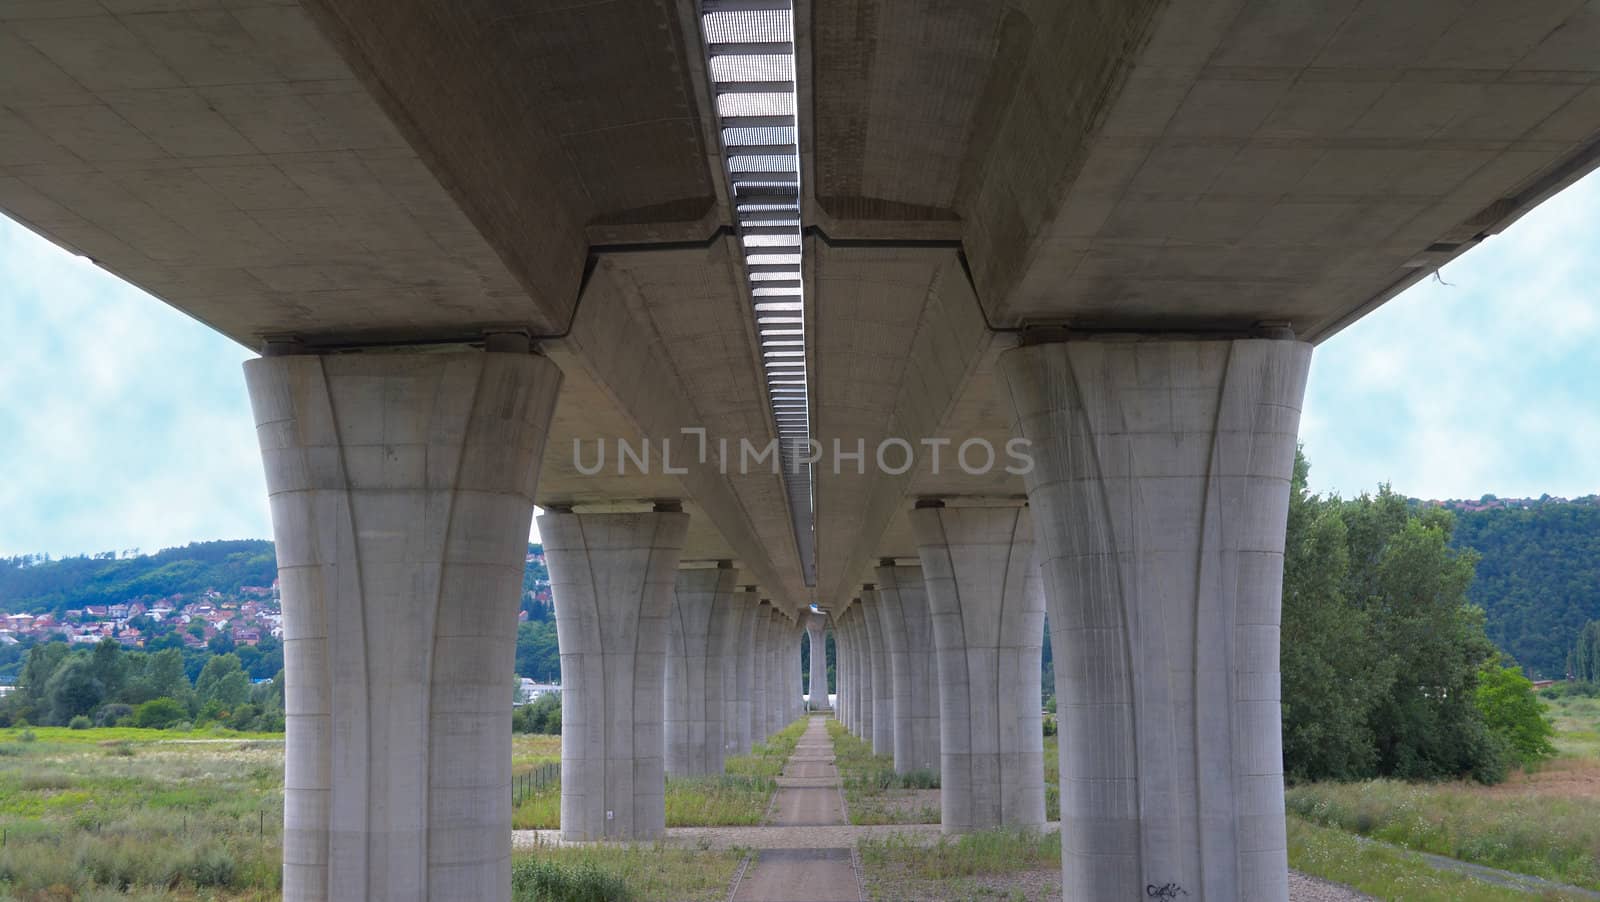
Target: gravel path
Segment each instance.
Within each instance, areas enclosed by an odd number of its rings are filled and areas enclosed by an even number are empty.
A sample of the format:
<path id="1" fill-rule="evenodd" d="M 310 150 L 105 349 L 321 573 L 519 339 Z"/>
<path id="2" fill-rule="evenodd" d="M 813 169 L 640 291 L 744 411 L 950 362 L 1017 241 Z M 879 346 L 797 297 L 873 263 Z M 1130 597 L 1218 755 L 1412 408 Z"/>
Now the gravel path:
<path id="1" fill-rule="evenodd" d="M 1296 872 L 1289 871 L 1289 892 L 1290 902 L 1357 902 L 1357 900 L 1370 900 L 1374 898 L 1343 885 Z"/>

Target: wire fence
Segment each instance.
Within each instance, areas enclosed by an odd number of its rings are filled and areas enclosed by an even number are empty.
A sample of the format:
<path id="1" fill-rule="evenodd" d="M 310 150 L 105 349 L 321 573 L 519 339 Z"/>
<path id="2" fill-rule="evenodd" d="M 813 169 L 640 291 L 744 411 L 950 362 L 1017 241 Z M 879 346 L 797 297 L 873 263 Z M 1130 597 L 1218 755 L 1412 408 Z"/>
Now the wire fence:
<path id="1" fill-rule="evenodd" d="M 513 806 L 518 805 L 527 798 L 549 786 L 560 784 L 560 762 L 551 762 L 536 766 L 528 770 L 513 775 Z"/>

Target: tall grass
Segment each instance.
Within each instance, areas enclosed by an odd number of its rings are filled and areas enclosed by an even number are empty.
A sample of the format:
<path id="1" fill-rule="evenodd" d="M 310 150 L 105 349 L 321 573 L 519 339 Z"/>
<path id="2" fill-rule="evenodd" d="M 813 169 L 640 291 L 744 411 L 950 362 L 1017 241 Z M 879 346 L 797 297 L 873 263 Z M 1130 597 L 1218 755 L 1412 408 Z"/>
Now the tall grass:
<path id="1" fill-rule="evenodd" d="M 757 745 L 750 754 L 727 759 L 723 776 L 667 777 L 665 787 L 666 825 L 670 827 L 703 826 L 748 826 L 761 824 L 776 786 L 776 780 L 804 731 L 807 723 L 802 718 Z M 534 791 L 517 802 L 513 809 L 513 827 L 517 829 L 557 829 L 560 825 L 560 786 L 553 784 Z M 524 760 L 534 760 L 535 756 L 530 749 Z"/>
<path id="2" fill-rule="evenodd" d="M 1411 849 L 1592 888 L 1600 888 L 1600 805 L 1593 799 L 1563 798 L 1545 795 L 1518 795 L 1462 783 L 1408 784 L 1388 779 L 1345 784 L 1321 783 L 1291 787 L 1286 794 L 1287 811 L 1312 822 Z"/>
<path id="3" fill-rule="evenodd" d="M 936 844 L 930 845 L 903 834 L 892 834 L 881 839 L 863 839 L 858 846 L 864 868 L 897 868 L 916 879 L 945 880 L 984 874 L 1001 874 L 1021 870 L 1059 868 L 1061 864 L 1061 844 L 1058 832 L 998 829 L 963 834 L 957 837 L 941 837 Z"/>
<path id="4" fill-rule="evenodd" d="M 41 738 L 16 754 L 0 756 L 0 828 L 5 834 L 0 853 L 0 897 L 85 898 L 106 892 L 148 897 L 271 898 L 280 889 L 282 744 L 249 741 L 217 743 L 137 743 L 123 737 L 104 744 L 53 740 L 54 733 L 41 731 Z M 71 738 L 102 731 L 59 731 Z"/>
<path id="5" fill-rule="evenodd" d="M 732 877 L 745 853 L 741 851 L 708 851 L 659 846 L 601 845 L 542 849 L 517 855 L 513 867 L 513 896 L 516 902 L 590 902 L 594 900 L 681 900 L 685 902 L 720 900 L 726 896 Z"/>
<path id="6" fill-rule="evenodd" d="M 1345 831 L 1318 826 L 1291 815 L 1288 819 L 1289 861 L 1291 868 L 1346 885 L 1383 899 L 1420 900 L 1449 900 L 1453 902 L 1524 902 L 1532 897 L 1525 891 L 1492 885 L 1458 873 L 1438 869 L 1414 854 L 1391 846 L 1363 842 Z M 1577 898 L 1553 892 L 1536 897 L 1552 902 Z"/>
<path id="7" fill-rule="evenodd" d="M 838 720 L 828 719 L 827 729 L 833 743 L 836 767 L 840 776 L 850 823 L 858 825 L 936 823 L 941 819 L 937 804 L 919 804 L 913 791 L 939 788 L 937 772 L 926 770 L 899 773 L 894 770 L 892 756 L 872 754 L 871 743 L 852 734 Z"/>

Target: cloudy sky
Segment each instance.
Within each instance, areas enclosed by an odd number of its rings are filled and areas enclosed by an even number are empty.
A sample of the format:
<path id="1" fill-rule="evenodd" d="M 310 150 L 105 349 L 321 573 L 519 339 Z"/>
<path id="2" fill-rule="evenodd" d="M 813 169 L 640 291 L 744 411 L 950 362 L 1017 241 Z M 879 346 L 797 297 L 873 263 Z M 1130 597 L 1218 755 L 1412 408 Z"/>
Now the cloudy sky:
<path id="1" fill-rule="evenodd" d="M 1600 176 L 1591 176 L 1426 281 L 1321 346 L 1315 355 L 1302 430 L 1315 490 L 1354 494 L 1388 480 L 1404 494 L 1428 498 L 1600 493 Z M 0 216 L 0 520 L 0 555 L 160 548 L 203 539 L 271 537 L 265 492 L 240 365 L 250 352 Z"/>

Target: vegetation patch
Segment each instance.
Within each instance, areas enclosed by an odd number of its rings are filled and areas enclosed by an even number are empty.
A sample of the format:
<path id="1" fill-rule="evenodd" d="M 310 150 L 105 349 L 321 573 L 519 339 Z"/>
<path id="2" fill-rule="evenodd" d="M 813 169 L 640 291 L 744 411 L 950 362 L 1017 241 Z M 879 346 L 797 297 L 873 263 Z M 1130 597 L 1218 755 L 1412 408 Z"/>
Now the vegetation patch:
<path id="1" fill-rule="evenodd" d="M 1415 853 L 1378 843 L 1366 842 L 1344 831 L 1318 826 L 1291 815 L 1288 819 L 1289 861 L 1291 868 L 1324 879 L 1347 885 L 1382 899 L 1415 900 L 1447 900 L 1451 902 L 1524 902 L 1531 897 L 1527 891 L 1489 884 L 1464 874 L 1442 870 Z M 1577 902 L 1579 897 L 1550 891 L 1538 897 L 1549 902 Z"/>
<path id="2" fill-rule="evenodd" d="M 831 718 L 825 723 L 835 751 L 835 763 L 841 779 L 848 815 L 852 824 L 865 825 L 939 823 L 938 776 L 929 770 L 901 774 L 894 770 L 892 756 L 873 755 L 870 743 L 853 735 L 837 720 Z"/>
<path id="3" fill-rule="evenodd" d="M 991 830 L 942 839 L 931 845 L 917 837 L 898 835 L 860 841 L 858 845 L 866 887 L 873 900 L 959 900 L 980 899 L 1039 900 L 1060 898 L 1061 842 L 1056 831 Z"/>
<path id="4" fill-rule="evenodd" d="M 514 902 L 627 902 L 631 900 L 682 900 L 686 902 L 711 902 L 725 898 L 737 867 L 746 853 L 739 851 L 708 851 L 659 846 L 598 845 L 579 848 L 548 848 L 520 854 L 514 860 L 512 880 Z"/>

